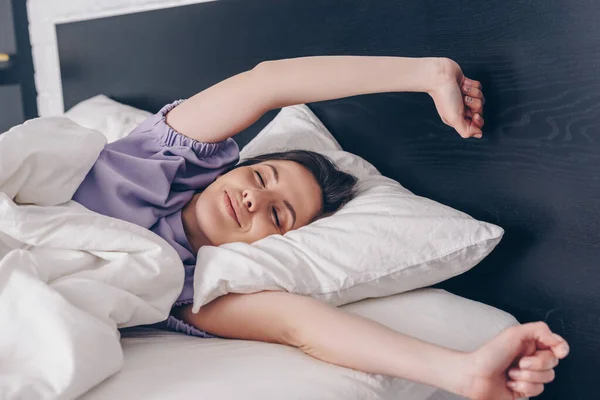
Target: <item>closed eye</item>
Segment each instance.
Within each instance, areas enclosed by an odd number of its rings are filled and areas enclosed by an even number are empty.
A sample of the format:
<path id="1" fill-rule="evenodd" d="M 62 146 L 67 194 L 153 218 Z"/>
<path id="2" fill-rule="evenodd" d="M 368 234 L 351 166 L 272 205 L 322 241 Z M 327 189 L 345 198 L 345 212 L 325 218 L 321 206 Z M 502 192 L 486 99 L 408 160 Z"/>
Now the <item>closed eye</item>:
<path id="1" fill-rule="evenodd" d="M 279 229 L 280 228 L 280 224 L 277 213 L 276 209 L 274 207 L 272 208 L 274 217 L 276 221 L 276 225 Z"/>
<path id="2" fill-rule="evenodd" d="M 265 187 L 265 183 L 261 175 L 258 171 L 254 170 L 255 173 L 258 178 L 259 179 L 262 186 Z"/>
<path id="3" fill-rule="evenodd" d="M 281 231 L 280 223 L 276 209 L 273 206 L 272 210 L 275 221 L 275 224 L 277 228 Z M 263 187 L 267 187 L 266 186 L 261 174 L 256 170 L 254 170 L 255 175 L 256 175 L 260 182 Z"/>

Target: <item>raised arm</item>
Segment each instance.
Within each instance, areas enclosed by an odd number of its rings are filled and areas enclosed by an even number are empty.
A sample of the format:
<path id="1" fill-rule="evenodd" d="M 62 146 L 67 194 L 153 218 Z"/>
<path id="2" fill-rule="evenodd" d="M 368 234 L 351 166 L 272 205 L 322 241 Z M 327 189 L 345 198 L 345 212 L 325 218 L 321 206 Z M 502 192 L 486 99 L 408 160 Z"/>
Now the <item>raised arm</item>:
<path id="1" fill-rule="evenodd" d="M 465 353 L 447 349 L 401 334 L 374 321 L 354 315 L 311 298 L 284 292 L 267 292 L 249 294 L 230 294 L 220 297 L 201 308 L 199 314 L 192 314 L 191 306 L 180 309 L 177 316 L 197 328 L 222 337 L 277 343 L 297 347 L 307 354 L 326 362 L 370 373 L 376 373 L 405 378 L 437 387 L 474 399 L 509 399 L 537 395 L 543 390 L 543 384 L 553 379 L 553 368 L 559 360 L 567 355 L 566 342 L 562 338 L 554 337 L 546 325 L 542 323 L 524 325 L 508 329 L 475 352 Z M 508 387 L 506 371 L 514 361 L 523 363 L 528 360 L 533 363 L 529 370 L 517 369 L 521 376 L 511 377 L 518 385 L 513 391 Z"/>
<path id="2" fill-rule="evenodd" d="M 319 56 L 287 59 L 263 62 L 252 69 L 222 81 L 190 98 L 167 114 L 167 123 L 182 134 L 203 142 L 217 142 L 233 136 L 248 127 L 269 110 L 285 106 L 379 92 L 427 92 L 432 96 L 444 122 L 453 127 L 465 138 L 482 132 L 483 118 L 475 121 L 476 130 L 470 130 L 463 117 L 474 117 L 464 113 L 466 106 L 481 117 L 483 102 L 480 83 L 466 79 L 456 63 L 446 58 L 373 57 L 365 56 Z M 462 97 L 470 93 L 460 89 L 470 81 L 474 90 L 469 94 L 476 100 L 472 103 Z M 438 92 L 444 87 L 443 93 Z"/>

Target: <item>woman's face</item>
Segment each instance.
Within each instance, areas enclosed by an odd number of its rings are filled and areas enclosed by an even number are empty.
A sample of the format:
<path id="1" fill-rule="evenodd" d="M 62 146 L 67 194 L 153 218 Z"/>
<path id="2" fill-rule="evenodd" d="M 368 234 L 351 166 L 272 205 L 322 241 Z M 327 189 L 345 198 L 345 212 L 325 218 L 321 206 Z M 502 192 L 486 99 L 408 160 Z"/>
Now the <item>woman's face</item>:
<path id="1" fill-rule="evenodd" d="M 192 248 L 207 244 L 217 246 L 225 243 L 238 242 L 251 243 L 273 234 L 282 234 L 308 224 L 319 212 L 322 206 L 320 187 L 311 173 L 301 165 L 293 161 L 269 160 L 258 164 L 237 168 L 219 177 L 202 192 L 197 194 L 189 205 L 190 209 L 183 213 L 188 215 L 187 224 L 193 241 L 200 244 Z"/>

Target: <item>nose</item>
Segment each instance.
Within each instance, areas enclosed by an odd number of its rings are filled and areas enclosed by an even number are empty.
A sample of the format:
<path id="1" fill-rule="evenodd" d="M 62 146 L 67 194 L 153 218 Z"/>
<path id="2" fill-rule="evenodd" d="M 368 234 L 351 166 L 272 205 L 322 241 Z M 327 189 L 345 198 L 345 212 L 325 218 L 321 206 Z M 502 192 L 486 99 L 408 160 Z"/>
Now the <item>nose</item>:
<path id="1" fill-rule="evenodd" d="M 265 190 L 247 189 L 242 192 L 242 202 L 246 207 L 249 212 L 254 212 L 260 209 L 263 205 L 268 204 L 272 196 L 269 191 Z"/>

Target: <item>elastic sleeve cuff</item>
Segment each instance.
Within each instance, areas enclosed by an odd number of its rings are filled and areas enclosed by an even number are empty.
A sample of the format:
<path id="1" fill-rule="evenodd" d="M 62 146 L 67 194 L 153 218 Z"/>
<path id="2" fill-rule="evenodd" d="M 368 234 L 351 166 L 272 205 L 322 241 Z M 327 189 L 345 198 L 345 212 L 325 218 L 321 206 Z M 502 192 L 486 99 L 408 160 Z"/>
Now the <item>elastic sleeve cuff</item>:
<path id="1" fill-rule="evenodd" d="M 178 319 L 171 315 L 170 315 L 166 321 L 166 325 L 168 329 L 189 335 L 194 336 L 205 338 L 218 338 L 218 336 L 212 335 L 206 332 L 200 330 L 188 324 L 183 321 Z"/>
<path id="2" fill-rule="evenodd" d="M 157 122 L 161 127 L 160 144 L 166 147 L 173 147 L 178 146 L 191 148 L 199 158 L 205 158 L 213 156 L 221 151 L 225 151 L 229 153 L 236 154 L 240 152 L 236 142 L 232 138 L 228 138 L 222 141 L 214 143 L 202 142 L 189 137 L 177 131 L 167 124 L 166 119 L 166 114 L 186 100 L 180 99 L 162 107 L 157 114 L 159 118 Z"/>

